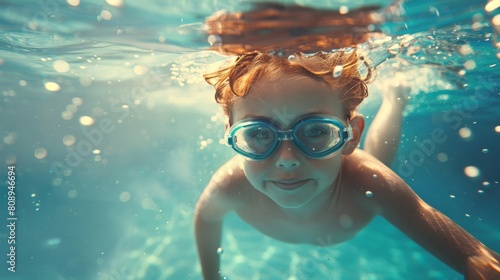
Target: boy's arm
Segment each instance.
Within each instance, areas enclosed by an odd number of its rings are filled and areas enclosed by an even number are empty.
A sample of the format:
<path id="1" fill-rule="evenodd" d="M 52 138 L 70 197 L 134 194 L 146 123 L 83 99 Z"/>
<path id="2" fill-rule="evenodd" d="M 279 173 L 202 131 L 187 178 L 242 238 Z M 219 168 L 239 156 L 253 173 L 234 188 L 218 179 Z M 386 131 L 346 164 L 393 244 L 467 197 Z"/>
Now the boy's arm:
<path id="1" fill-rule="evenodd" d="M 228 180 L 222 178 L 224 173 L 228 176 L 226 172 L 221 172 L 224 168 L 223 166 L 214 176 L 202 194 L 196 205 L 194 221 L 195 231 L 195 235 L 199 257 L 202 269 L 203 277 L 206 280 L 220 279 L 220 259 L 217 250 L 220 247 L 221 241 L 223 216 L 234 209 L 234 202 L 231 201 L 231 193 L 228 187 Z"/>
<path id="2" fill-rule="evenodd" d="M 488 248 L 443 214 L 430 206 L 417 196 L 405 182 L 390 170 L 386 169 L 384 185 L 373 197 L 378 205 L 377 209 L 382 209 L 381 215 L 420 245 L 448 265 L 464 275 L 466 279 L 500 279 L 500 256 Z"/>

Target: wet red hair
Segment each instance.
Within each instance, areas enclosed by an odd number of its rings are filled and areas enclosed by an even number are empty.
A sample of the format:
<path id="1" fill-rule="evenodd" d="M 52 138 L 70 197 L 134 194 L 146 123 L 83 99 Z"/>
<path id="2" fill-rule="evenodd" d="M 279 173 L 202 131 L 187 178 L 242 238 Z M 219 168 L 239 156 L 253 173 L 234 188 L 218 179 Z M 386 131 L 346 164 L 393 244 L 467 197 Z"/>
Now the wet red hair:
<path id="1" fill-rule="evenodd" d="M 231 120 L 232 106 L 235 99 L 246 95 L 254 83 L 264 77 L 270 81 L 287 74 L 291 74 L 308 77 L 325 84 L 334 92 L 338 93 L 347 119 L 351 117 L 360 103 L 369 95 L 366 84 L 371 78 L 372 70 L 364 60 L 358 56 L 354 49 L 343 49 L 329 53 L 319 52 L 310 55 L 298 52 L 288 58 L 257 52 L 253 52 L 241 55 L 231 64 L 215 72 L 203 75 L 207 82 L 215 87 L 215 99 L 223 108 L 224 112 Z M 365 78 L 361 76 L 357 68 L 361 65 L 365 65 L 367 70 Z"/>

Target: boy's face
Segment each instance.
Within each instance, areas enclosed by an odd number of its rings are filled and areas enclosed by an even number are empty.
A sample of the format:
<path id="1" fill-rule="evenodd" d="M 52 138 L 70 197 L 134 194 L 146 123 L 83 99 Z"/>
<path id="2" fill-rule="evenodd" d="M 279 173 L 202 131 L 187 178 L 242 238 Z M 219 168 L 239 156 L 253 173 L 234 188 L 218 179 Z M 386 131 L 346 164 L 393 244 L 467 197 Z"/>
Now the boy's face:
<path id="1" fill-rule="evenodd" d="M 266 159 L 257 161 L 244 160 L 244 170 L 247 178 L 254 187 L 282 207 L 287 208 L 298 208 L 306 205 L 319 196 L 333 189 L 333 184 L 339 173 L 341 162 L 341 152 L 336 153 L 333 157 L 325 159 L 312 159 L 301 152 L 292 141 L 282 141 L 277 150 Z M 233 114 L 233 123 L 247 118 L 264 118 L 272 120 L 279 125 L 281 129 L 288 129 L 297 120 L 307 115 L 316 114 L 322 114 L 331 115 L 345 121 L 341 103 L 337 94 L 328 91 L 325 85 L 310 78 L 296 75 L 281 78 L 272 82 L 261 81 L 254 84 L 248 94 L 234 101 L 232 110 Z"/>

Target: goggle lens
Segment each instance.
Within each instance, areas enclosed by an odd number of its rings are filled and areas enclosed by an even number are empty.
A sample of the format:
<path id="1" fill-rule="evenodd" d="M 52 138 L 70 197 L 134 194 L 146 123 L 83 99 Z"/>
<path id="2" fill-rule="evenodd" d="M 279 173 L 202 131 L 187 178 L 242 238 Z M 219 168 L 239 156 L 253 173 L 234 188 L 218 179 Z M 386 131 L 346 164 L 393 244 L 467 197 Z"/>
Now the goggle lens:
<path id="1" fill-rule="evenodd" d="M 298 148 L 307 155 L 313 158 L 323 158 L 329 156 L 342 147 L 344 143 L 350 139 L 352 135 L 351 128 L 344 125 L 343 122 L 336 118 L 316 116 L 317 117 L 307 117 L 298 121 L 292 126 L 291 130 L 283 131 L 278 128 L 276 124 L 266 120 L 246 120 L 236 123 L 231 129 L 227 137 L 228 144 L 232 146 L 237 152 L 251 159 L 259 160 L 267 157 L 274 152 L 281 141 L 288 140 L 293 141 Z"/>

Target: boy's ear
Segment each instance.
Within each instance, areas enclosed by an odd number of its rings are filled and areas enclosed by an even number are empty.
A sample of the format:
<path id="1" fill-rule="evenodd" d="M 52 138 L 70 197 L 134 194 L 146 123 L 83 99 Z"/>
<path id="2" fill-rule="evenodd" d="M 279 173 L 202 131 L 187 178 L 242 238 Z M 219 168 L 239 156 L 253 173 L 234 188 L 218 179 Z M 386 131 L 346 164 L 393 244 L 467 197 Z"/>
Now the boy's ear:
<path id="1" fill-rule="evenodd" d="M 359 144 L 364 128 L 365 124 L 365 120 L 363 116 L 359 114 L 351 118 L 349 122 L 352 128 L 353 136 L 353 138 L 346 143 L 342 150 L 342 154 L 347 155 L 351 154 L 356 149 Z"/>

